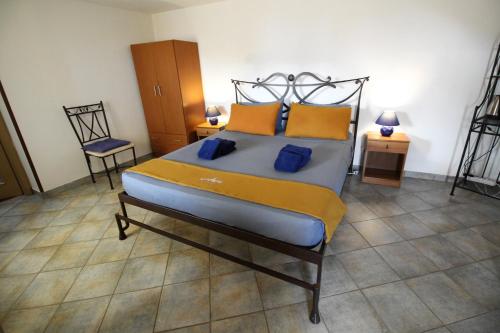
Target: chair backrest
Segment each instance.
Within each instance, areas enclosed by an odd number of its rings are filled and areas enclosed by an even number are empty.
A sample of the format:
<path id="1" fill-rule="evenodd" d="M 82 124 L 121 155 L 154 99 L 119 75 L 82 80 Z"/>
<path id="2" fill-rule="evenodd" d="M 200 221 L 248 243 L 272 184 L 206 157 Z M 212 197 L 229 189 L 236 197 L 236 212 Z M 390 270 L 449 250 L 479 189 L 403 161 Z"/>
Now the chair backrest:
<path id="1" fill-rule="evenodd" d="M 101 139 L 110 138 L 110 133 L 107 119 L 102 101 L 98 102 L 100 103 L 87 105 L 71 107 L 62 106 L 72 127 L 82 147 L 86 144 Z"/>

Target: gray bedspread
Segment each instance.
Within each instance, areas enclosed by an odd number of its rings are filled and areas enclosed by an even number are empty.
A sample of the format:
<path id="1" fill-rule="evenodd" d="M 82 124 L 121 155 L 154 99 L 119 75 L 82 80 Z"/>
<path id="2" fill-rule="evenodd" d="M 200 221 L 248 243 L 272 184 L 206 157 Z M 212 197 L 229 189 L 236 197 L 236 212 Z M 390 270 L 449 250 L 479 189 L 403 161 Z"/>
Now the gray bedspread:
<path id="1" fill-rule="evenodd" d="M 340 194 L 351 158 L 352 137 L 346 141 L 315 139 L 289 138 L 281 134 L 274 136 L 261 136 L 227 131 L 223 131 L 209 138 L 219 137 L 236 141 L 237 150 L 226 156 L 210 161 L 199 159 L 197 153 L 203 141 L 199 141 L 161 157 L 163 158 L 220 170 L 236 172 L 277 179 L 283 179 L 319 185 L 330 188 Z M 268 237 L 303 246 L 312 246 L 320 242 L 324 236 L 324 224 L 319 220 L 309 216 L 227 197 L 213 193 L 181 186 L 137 174 L 125 172 L 122 176 L 123 186 L 129 195 L 150 202 L 190 213 L 194 215 L 258 233 Z M 292 144 L 311 148 L 313 152 L 311 161 L 297 173 L 285 173 L 274 171 L 274 161 L 280 149 L 287 144 Z"/>

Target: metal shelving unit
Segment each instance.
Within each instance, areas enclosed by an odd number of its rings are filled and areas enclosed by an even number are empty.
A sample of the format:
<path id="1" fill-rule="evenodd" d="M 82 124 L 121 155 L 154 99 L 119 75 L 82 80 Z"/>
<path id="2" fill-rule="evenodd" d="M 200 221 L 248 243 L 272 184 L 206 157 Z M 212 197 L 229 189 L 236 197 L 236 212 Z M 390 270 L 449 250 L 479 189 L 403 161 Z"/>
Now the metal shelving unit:
<path id="1" fill-rule="evenodd" d="M 498 161 L 498 150 L 500 146 L 500 117 L 487 114 L 487 111 L 494 99 L 495 93 L 500 76 L 500 45 L 499 43 L 495 56 L 488 81 L 488 84 L 483 98 L 480 104 L 475 107 L 474 113 L 456 174 L 451 192 L 452 196 L 457 187 L 463 189 L 471 191 L 500 200 L 500 165 L 495 165 L 495 157 Z M 490 175 L 497 173 L 496 180 L 493 184 L 476 181 L 484 178 L 488 171 Z"/>

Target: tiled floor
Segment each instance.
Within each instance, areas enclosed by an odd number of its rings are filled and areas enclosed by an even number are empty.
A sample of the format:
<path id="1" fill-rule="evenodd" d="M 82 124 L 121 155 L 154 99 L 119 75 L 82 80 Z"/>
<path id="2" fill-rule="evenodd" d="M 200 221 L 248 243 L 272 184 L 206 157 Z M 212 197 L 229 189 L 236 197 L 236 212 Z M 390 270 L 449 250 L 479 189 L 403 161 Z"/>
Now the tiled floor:
<path id="1" fill-rule="evenodd" d="M 311 296 L 307 291 L 144 230 L 130 227 L 126 241 L 118 241 L 113 215 L 118 208 L 116 194 L 120 189 L 111 192 L 105 179 L 100 178 L 97 185 L 86 184 L 55 191 L 44 196 L 33 196 L 0 203 L 0 321 L 5 332 L 159 332 L 163 331 L 188 332 L 377 332 L 432 332 L 437 333 L 500 332 L 500 202 L 461 191 L 454 197 L 448 196 L 449 184 L 406 178 L 400 190 L 362 184 L 356 176 L 347 180 L 342 197 L 350 210 L 328 246 L 325 259 L 320 307 L 322 322 L 315 326 L 308 319 Z M 139 209 L 130 209 L 129 213 L 136 219 L 222 249 L 229 252 L 302 278 L 310 278 L 313 273 L 310 266 L 288 256 L 282 255 Z"/>

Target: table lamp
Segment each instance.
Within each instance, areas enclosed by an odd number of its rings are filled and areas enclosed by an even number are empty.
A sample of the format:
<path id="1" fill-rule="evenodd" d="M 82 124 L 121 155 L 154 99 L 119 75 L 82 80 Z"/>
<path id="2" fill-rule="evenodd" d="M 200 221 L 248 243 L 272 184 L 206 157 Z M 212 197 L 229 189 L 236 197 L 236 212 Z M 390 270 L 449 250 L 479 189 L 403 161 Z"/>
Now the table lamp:
<path id="1" fill-rule="evenodd" d="M 382 125 L 382 128 L 380 130 L 381 135 L 385 137 L 389 137 L 392 135 L 393 131 L 393 126 L 397 126 L 400 125 L 397 117 L 394 111 L 385 111 L 377 118 L 376 123 L 378 125 Z"/>
<path id="2" fill-rule="evenodd" d="M 211 125 L 217 125 L 218 123 L 218 119 L 217 117 L 221 115 L 221 114 L 217 107 L 215 106 L 209 106 L 206 111 L 205 116 L 207 118 L 209 118 L 209 121 Z"/>

